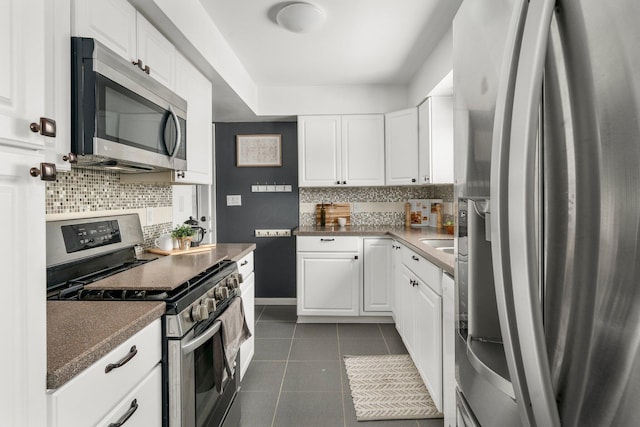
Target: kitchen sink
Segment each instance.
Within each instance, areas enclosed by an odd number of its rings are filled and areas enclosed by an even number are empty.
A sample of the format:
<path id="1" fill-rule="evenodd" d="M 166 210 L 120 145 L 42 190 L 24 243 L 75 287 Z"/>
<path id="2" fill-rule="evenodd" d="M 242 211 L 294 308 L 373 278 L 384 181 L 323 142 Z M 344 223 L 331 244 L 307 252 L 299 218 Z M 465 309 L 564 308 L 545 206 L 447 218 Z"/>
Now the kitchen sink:
<path id="1" fill-rule="evenodd" d="M 454 243 L 453 239 L 420 239 L 421 243 L 436 249 L 443 252 L 450 254 L 454 254 Z"/>

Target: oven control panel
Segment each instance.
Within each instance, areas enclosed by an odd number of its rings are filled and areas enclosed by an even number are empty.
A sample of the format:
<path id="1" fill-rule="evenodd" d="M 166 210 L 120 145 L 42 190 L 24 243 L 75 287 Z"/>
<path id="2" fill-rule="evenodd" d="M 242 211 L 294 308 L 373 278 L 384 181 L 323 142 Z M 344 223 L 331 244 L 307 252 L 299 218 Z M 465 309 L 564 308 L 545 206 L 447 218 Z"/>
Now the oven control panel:
<path id="1" fill-rule="evenodd" d="M 67 253 L 71 253 L 107 245 L 121 242 L 121 236 L 119 226 L 117 220 L 107 220 L 105 221 L 66 225 L 61 227 L 64 242 Z"/>

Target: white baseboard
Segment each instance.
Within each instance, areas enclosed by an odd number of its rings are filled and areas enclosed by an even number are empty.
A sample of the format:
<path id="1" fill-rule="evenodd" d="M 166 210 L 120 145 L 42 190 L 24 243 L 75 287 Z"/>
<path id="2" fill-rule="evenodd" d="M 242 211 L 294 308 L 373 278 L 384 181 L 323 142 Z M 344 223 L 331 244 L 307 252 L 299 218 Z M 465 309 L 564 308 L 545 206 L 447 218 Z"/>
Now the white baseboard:
<path id="1" fill-rule="evenodd" d="M 297 298 L 255 298 L 255 305 L 297 305 Z"/>

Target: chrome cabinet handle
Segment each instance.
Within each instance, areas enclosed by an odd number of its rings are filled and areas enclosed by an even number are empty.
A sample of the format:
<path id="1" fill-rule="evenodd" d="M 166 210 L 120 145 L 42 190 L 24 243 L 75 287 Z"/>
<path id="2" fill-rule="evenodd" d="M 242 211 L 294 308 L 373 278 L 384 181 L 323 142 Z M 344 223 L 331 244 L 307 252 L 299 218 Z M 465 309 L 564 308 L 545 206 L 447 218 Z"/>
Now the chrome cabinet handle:
<path id="1" fill-rule="evenodd" d="M 322 241 L 320 242 L 331 242 L 336 240 L 333 238 L 327 239 L 323 238 L 319 239 Z"/>
<path id="2" fill-rule="evenodd" d="M 240 265 L 241 266 L 247 265 L 248 264 L 248 260 L 243 261 Z"/>
<path id="3" fill-rule="evenodd" d="M 30 124 L 30 130 L 35 133 L 39 133 L 44 136 L 51 137 L 56 137 L 56 122 L 55 120 L 43 117 L 40 116 L 39 123 L 34 122 Z"/>
<path id="4" fill-rule="evenodd" d="M 128 354 L 119 361 L 116 363 L 112 364 L 108 364 L 105 368 L 105 373 L 108 373 L 114 369 L 122 367 L 124 365 L 130 361 L 137 353 L 138 352 L 136 346 L 134 345 L 130 349 Z"/>
<path id="5" fill-rule="evenodd" d="M 412 256 L 411 258 L 415 261 L 419 262 L 419 258 L 417 256 L 413 255 Z"/>
<path id="6" fill-rule="evenodd" d="M 29 172 L 32 177 L 36 177 L 40 176 L 41 181 L 55 181 L 56 179 L 57 173 L 55 164 L 51 163 L 40 163 L 40 168 L 34 167 L 30 168 Z"/>
<path id="7" fill-rule="evenodd" d="M 185 171 L 180 171 L 176 172 L 176 177 L 179 178 L 185 178 Z"/>
<path id="8" fill-rule="evenodd" d="M 134 399 L 126 413 L 115 423 L 111 423 L 107 426 L 110 427 L 120 427 L 126 423 L 131 416 L 135 413 L 139 406 L 137 402 L 137 399 Z"/>
<path id="9" fill-rule="evenodd" d="M 138 60 L 132 62 L 133 65 L 138 67 L 140 70 L 144 71 L 144 68 L 142 60 L 138 59 Z"/>

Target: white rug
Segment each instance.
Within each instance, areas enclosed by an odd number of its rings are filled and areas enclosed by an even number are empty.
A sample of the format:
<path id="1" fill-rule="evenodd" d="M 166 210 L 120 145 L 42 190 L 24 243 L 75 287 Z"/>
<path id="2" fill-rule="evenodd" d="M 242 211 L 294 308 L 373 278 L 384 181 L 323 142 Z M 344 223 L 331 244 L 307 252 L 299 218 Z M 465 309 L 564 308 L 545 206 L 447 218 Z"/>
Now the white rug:
<path id="1" fill-rule="evenodd" d="M 344 356 L 344 360 L 352 396 L 358 421 L 373 420 L 443 418 L 443 414 L 438 411 L 434 404 L 430 395 L 409 355 L 379 355 L 375 356 Z"/>

